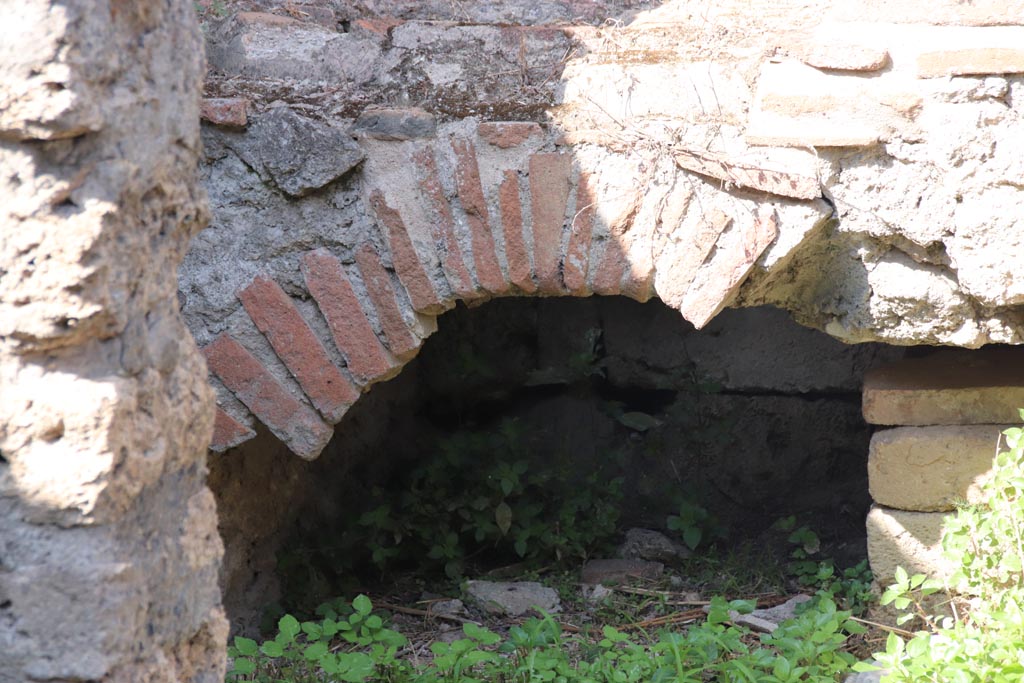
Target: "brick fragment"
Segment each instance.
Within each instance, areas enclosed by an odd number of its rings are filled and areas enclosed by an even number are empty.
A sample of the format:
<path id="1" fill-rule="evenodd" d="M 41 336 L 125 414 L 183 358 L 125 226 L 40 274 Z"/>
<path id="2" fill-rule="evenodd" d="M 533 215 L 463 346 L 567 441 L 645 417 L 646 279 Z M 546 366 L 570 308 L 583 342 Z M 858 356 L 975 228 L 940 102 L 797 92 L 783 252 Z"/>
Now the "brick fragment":
<path id="1" fill-rule="evenodd" d="M 943 349 L 922 358 L 909 359 L 872 369 L 865 375 L 862 407 L 865 419 L 870 424 L 895 425 L 1015 424 L 1021 421 L 1017 410 L 1024 406 L 1024 349 L 989 347 L 977 350 Z"/>
<path id="2" fill-rule="evenodd" d="M 751 222 L 745 225 L 738 241 L 726 247 L 721 244 L 708 265 L 698 273 L 698 279 L 692 283 L 679 308 L 681 314 L 698 329 L 702 328 L 723 308 L 733 299 L 759 257 L 778 235 L 778 228 L 774 213 L 770 206 Z"/>
<path id="3" fill-rule="evenodd" d="M 592 190 L 593 179 L 590 174 L 582 173 L 577 188 L 576 212 L 569 227 L 570 233 L 563 264 L 563 278 L 566 287 L 573 296 L 587 296 L 592 293 L 588 284 L 589 254 L 594 220 L 596 216 L 596 199 Z"/>
<path id="4" fill-rule="evenodd" d="M 257 276 L 251 284 L 239 292 L 238 296 L 251 319 L 268 340 L 276 353 L 298 382 L 317 409 L 329 422 L 337 423 L 360 394 L 331 361 L 323 345 L 301 315 L 291 299 L 275 281 L 263 276 Z"/>
<path id="5" fill-rule="evenodd" d="M 973 48 L 948 49 L 925 52 L 918 56 L 917 65 L 918 75 L 923 78 L 951 76 L 1024 73 L 1024 48 L 1002 47 L 977 47 Z"/>
<path id="6" fill-rule="evenodd" d="M 605 240 L 605 245 L 592 279 L 592 288 L 594 293 L 605 296 L 614 296 L 622 293 L 622 280 L 625 272 L 629 266 L 628 259 L 624 246 L 614 235 Z"/>
<path id="7" fill-rule="evenodd" d="M 355 253 L 356 262 L 380 323 L 388 348 L 399 360 L 406 361 L 412 358 L 418 351 L 421 342 L 405 322 L 389 275 L 372 246 L 364 243 Z"/>
<path id="8" fill-rule="evenodd" d="M 605 246 L 599 261 L 594 269 L 591 286 L 595 293 L 603 295 L 618 295 L 623 293 L 623 279 L 628 271 L 632 277 L 627 234 L 633 225 L 642 203 L 642 195 L 637 193 L 623 204 L 618 216 L 613 219 L 608 226 L 610 236 L 605 242 Z"/>
<path id="9" fill-rule="evenodd" d="M 409 295 L 415 311 L 433 314 L 439 314 L 448 308 L 437 294 L 429 279 L 412 242 L 406 226 L 399 212 L 387 205 L 382 193 L 378 189 L 370 193 L 370 205 L 384 226 L 388 240 L 396 273 Z"/>
<path id="10" fill-rule="evenodd" d="M 247 115 L 250 104 L 249 99 L 234 97 L 232 98 L 203 98 L 200 107 L 200 114 L 201 118 L 216 125 L 232 127 L 245 127 L 247 123 Z"/>
<path id="11" fill-rule="evenodd" d="M 542 129 L 539 124 L 531 122 L 485 122 L 478 125 L 478 134 L 483 141 L 498 148 L 507 149 L 520 145 L 531 137 L 540 135 Z"/>
<path id="12" fill-rule="evenodd" d="M 889 53 L 883 48 L 853 43 L 844 43 L 827 40 L 817 41 L 809 40 L 788 48 L 789 52 L 799 57 L 802 62 L 819 69 L 865 72 L 880 70 L 889 64 Z"/>
<path id="13" fill-rule="evenodd" d="M 238 23 L 245 25 L 284 26 L 290 26 L 299 23 L 296 19 L 266 12 L 240 12 L 236 14 L 234 20 Z"/>
<path id="14" fill-rule="evenodd" d="M 416 153 L 413 158 L 414 163 L 419 167 L 421 174 L 420 188 L 434 212 L 434 220 L 431 226 L 433 236 L 438 246 L 443 270 L 454 293 L 463 300 L 473 300 L 481 297 L 465 264 L 457 239 L 454 220 L 449 203 L 445 197 L 432 149 L 428 147 Z"/>
<path id="15" fill-rule="evenodd" d="M 537 292 L 537 286 L 533 278 L 529 251 L 525 243 L 521 200 L 517 172 L 507 169 L 504 173 L 504 178 L 499 188 L 499 202 L 506 256 L 511 283 L 527 295 Z"/>
<path id="16" fill-rule="evenodd" d="M 508 292 L 509 284 L 505 279 L 497 259 L 494 242 L 488 219 L 488 206 L 483 192 L 475 147 L 469 142 L 455 139 L 452 144 L 457 159 L 456 180 L 460 199 L 470 230 L 477 278 L 483 288 L 493 294 L 503 294 Z"/>
<path id="17" fill-rule="evenodd" d="M 661 275 L 658 285 L 658 295 L 665 304 L 678 309 L 682 302 L 701 265 L 708 259 L 719 239 L 732 223 L 733 219 L 719 209 L 715 209 L 709 216 L 701 218 L 688 229 L 689 234 L 681 235 L 680 244 L 670 251 L 669 266 L 661 269 Z"/>
<path id="18" fill-rule="evenodd" d="M 364 312 L 339 260 L 324 249 L 305 253 L 302 258 L 301 267 L 308 288 L 325 318 L 336 346 L 346 359 L 348 369 L 356 379 L 365 385 L 393 377 L 402 366 L 391 359 L 378 338 Z"/>
<path id="19" fill-rule="evenodd" d="M 218 453 L 223 452 L 255 437 L 255 431 L 236 420 L 221 408 L 217 407 L 215 417 L 213 435 L 209 448 L 210 450 Z"/>
<path id="20" fill-rule="evenodd" d="M 534 265 L 540 292 L 546 294 L 556 294 L 564 292 L 559 271 L 562 236 L 569 193 L 571 188 L 571 158 L 569 154 L 555 153 L 542 153 L 531 156 L 529 163 L 529 176 L 534 244 Z"/>
<path id="21" fill-rule="evenodd" d="M 369 32 L 381 36 L 387 37 L 392 29 L 404 23 L 401 19 L 387 16 L 365 18 L 357 19 L 353 24 L 354 28 Z"/>
<path id="22" fill-rule="evenodd" d="M 333 435 L 333 428 L 294 396 L 250 353 L 236 341 L 227 335 L 222 335 L 202 349 L 210 370 L 219 377 L 225 386 L 294 453 L 307 460 L 316 458 Z"/>

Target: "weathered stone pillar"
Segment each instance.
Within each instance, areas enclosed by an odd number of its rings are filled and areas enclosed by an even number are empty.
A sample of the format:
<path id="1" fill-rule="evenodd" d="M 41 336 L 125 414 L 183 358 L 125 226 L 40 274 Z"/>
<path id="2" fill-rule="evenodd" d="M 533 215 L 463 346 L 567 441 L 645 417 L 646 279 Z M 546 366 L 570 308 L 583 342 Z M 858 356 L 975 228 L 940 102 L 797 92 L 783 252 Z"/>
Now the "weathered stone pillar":
<path id="1" fill-rule="evenodd" d="M 190 236 L 207 222 L 205 199 L 196 182 L 202 46 L 190 0 L 21 0 L 7 4 L 0 32 L 0 634 L 0 681 L 220 681 L 227 627 L 220 605 L 217 576 L 222 551 L 212 496 L 205 484 L 205 450 L 212 430 L 213 406 L 204 366 L 178 313 L 175 272 Z"/>

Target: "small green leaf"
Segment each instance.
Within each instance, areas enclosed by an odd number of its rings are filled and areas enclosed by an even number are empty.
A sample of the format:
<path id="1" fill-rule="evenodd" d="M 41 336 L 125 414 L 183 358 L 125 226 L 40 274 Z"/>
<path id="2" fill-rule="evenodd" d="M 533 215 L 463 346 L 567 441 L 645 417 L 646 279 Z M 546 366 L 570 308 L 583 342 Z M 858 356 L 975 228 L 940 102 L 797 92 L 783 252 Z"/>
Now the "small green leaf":
<path id="1" fill-rule="evenodd" d="M 315 661 L 320 659 L 328 650 L 327 644 L 323 642 L 317 642 L 307 647 L 303 654 L 304 658 L 309 661 Z"/>
<path id="2" fill-rule="evenodd" d="M 353 600 L 352 605 L 353 609 L 360 615 L 365 616 L 369 614 L 372 610 L 372 603 L 368 597 L 362 594 L 361 594 Z"/>
<path id="3" fill-rule="evenodd" d="M 495 523 L 503 536 L 507 534 L 511 527 L 513 514 L 509 505 L 503 501 L 495 509 Z"/>
<path id="4" fill-rule="evenodd" d="M 695 527 L 689 527 L 683 531 L 683 539 L 685 543 L 691 550 L 696 549 L 700 542 L 702 537 L 702 529 Z"/>
<path id="5" fill-rule="evenodd" d="M 279 620 L 278 625 L 279 631 L 290 639 L 292 639 L 300 632 L 300 624 L 294 616 L 287 614 Z"/>
<path id="6" fill-rule="evenodd" d="M 617 417 L 618 421 L 625 426 L 633 430 L 640 432 L 644 432 L 661 425 L 661 421 L 646 413 L 636 411 L 623 413 Z"/>
<path id="7" fill-rule="evenodd" d="M 256 668 L 255 662 L 249 659 L 244 658 L 234 659 L 232 673 L 234 674 L 247 675 L 252 674 Z"/>
<path id="8" fill-rule="evenodd" d="M 266 641 L 260 648 L 261 652 L 268 657 L 275 658 L 283 656 L 284 652 L 283 646 L 279 643 L 275 641 Z"/>
<path id="9" fill-rule="evenodd" d="M 257 655 L 258 647 L 256 641 L 251 639 L 238 636 L 234 637 L 234 644 L 240 655 L 249 656 Z"/>

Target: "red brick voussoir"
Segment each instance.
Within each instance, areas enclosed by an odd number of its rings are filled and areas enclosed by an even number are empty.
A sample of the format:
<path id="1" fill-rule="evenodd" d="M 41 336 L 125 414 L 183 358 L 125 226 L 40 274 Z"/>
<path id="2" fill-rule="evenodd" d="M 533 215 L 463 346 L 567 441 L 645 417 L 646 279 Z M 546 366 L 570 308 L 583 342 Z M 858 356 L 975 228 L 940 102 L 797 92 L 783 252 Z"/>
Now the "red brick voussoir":
<path id="1" fill-rule="evenodd" d="M 534 246 L 534 265 L 540 290 L 544 294 L 559 294 L 565 292 L 559 273 L 559 263 L 561 259 L 561 242 L 566 210 L 571 184 L 571 158 L 568 154 L 556 153 L 540 153 L 532 156 L 529 162 L 529 181 L 531 200 Z"/>
<path id="2" fill-rule="evenodd" d="M 324 250 L 316 250 L 302 255 L 301 268 L 307 287 L 325 318 L 336 346 L 345 358 L 350 373 L 364 385 L 393 376 L 401 364 L 392 360 L 378 338 L 365 314 L 340 262 L 336 257 Z"/>
<path id="3" fill-rule="evenodd" d="M 537 290 L 537 286 L 532 276 L 532 269 L 529 251 L 525 241 L 521 198 L 517 172 L 507 169 L 499 189 L 499 200 L 503 234 L 510 282 L 526 294 L 534 294 Z"/>
<path id="4" fill-rule="evenodd" d="M 406 225 L 399 212 L 388 205 L 382 192 L 375 190 L 370 193 L 370 205 L 383 225 L 389 244 L 395 269 L 409 296 L 415 310 L 422 313 L 438 314 L 446 310 L 447 306 L 438 296 L 425 271 L 409 235 Z"/>
<path id="5" fill-rule="evenodd" d="M 223 452 L 255 437 L 255 431 L 244 425 L 228 414 L 222 408 L 217 407 L 215 415 L 213 435 L 209 448 L 215 452 Z"/>
<path id="6" fill-rule="evenodd" d="M 227 335 L 222 335 L 202 349 L 210 369 L 239 400 L 284 443 L 295 453 L 305 459 L 313 459 L 320 453 L 333 434 L 333 428 L 294 396 L 250 353 L 236 341 Z"/>
<path id="7" fill-rule="evenodd" d="M 238 295 L 250 317 L 270 343 L 275 352 L 302 387 L 313 404 L 329 422 L 337 423 L 360 393 L 331 361 L 323 345 L 301 315 L 292 300 L 275 281 L 263 276 L 257 276 L 250 285 L 240 291 Z"/>
<path id="8" fill-rule="evenodd" d="M 591 185 L 593 180 L 589 174 L 582 173 L 577 188 L 576 210 L 569 227 L 570 232 L 563 264 L 563 276 L 566 287 L 573 296 L 587 296 L 592 293 L 588 283 L 589 261 L 589 252 L 592 238 L 593 224 L 596 214 L 596 202 Z"/>
<path id="9" fill-rule="evenodd" d="M 415 356 L 418 351 L 421 341 L 405 322 L 389 275 L 372 245 L 364 244 L 355 252 L 355 258 L 364 283 L 375 310 L 389 350 L 399 359 L 405 361 Z"/>
<path id="10" fill-rule="evenodd" d="M 482 186 L 475 147 L 470 141 L 453 140 L 452 145 L 457 161 L 455 178 L 460 200 L 470 229 L 475 268 L 478 280 L 483 288 L 493 294 L 506 294 L 510 287 L 501 270 L 497 257 L 493 238 L 488 220 L 488 209 Z"/>
<path id="11" fill-rule="evenodd" d="M 454 218 L 449 204 L 444 194 L 432 148 L 426 147 L 413 155 L 413 161 L 419 169 L 421 179 L 419 185 L 433 216 L 431 228 L 434 239 L 439 248 L 442 268 L 454 294 L 459 298 L 468 301 L 482 298 L 466 266 L 456 235 Z"/>

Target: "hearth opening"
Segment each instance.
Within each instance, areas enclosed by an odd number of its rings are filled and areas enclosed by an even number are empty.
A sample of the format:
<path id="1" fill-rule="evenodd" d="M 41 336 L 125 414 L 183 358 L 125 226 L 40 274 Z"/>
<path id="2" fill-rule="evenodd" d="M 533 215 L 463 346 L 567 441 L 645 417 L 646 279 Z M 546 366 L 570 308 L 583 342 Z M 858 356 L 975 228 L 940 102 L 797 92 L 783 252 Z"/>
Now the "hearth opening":
<path id="1" fill-rule="evenodd" d="M 904 349 L 880 344 L 847 345 L 793 322 L 787 313 L 770 307 L 726 310 L 701 331 L 659 301 L 640 303 L 618 297 L 495 300 L 475 308 L 461 307 L 440 317 L 438 331 L 396 378 L 372 388 L 347 414 L 321 458 L 307 464 L 266 434 L 211 461 L 211 485 L 218 496 L 225 545 L 225 601 L 237 632 L 253 632 L 285 611 L 303 611 L 341 595 L 413 590 L 415 600 L 458 589 L 463 581 L 533 577 L 569 585 L 627 565 L 594 565 L 594 560 L 636 560 L 633 570 L 655 585 L 699 593 L 703 582 L 722 592 L 782 592 L 798 560 L 809 579 L 827 558 L 837 573 L 866 559 L 865 520 L 870 504 L 866 466 L 871 431 L 861 415 L 861 384 L 868 368 L 902 358 Z"/>

